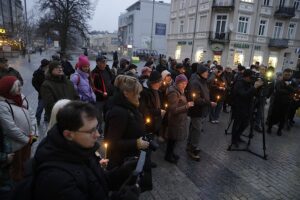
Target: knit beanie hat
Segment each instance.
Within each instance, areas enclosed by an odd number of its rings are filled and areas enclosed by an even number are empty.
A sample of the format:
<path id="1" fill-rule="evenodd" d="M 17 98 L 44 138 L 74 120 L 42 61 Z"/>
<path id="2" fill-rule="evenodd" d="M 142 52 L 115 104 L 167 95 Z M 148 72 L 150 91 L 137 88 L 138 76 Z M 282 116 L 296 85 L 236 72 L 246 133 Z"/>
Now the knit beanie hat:
<path id="1" fill-rule="evenodd" d="M 188 81 L 187 77 L 183 74 L 181 74 L 177 76 L 176 75 L 175 82 L 177 84 L 181 82 L 188 82 Z"/>
<path id="2" fill-rule="evenodd" d="M 197 73 L 200 74 L 204 73 L 204 72 L 208 71 L 208 68 L 203 65 L 198 65 L 197 69 Z"/>
<path id="3" fill-rule="evenodd" d="M 14 101 L 17 105 L 21 107 L 22 105 L 22 99 L 21 95 L 13 95 L 10 93 L 15 83 L 18 79 L 14 76 L 4 76 L 4 77 L 0 79 L 0 96 L 2 96 L 8 99 L 10 99 Z"/>
<path id="4" fill-rule="evenodd" d="M 162 78 L 162 80 L 164 80 L 166 76 L 171 75 L 171 73 L 167 70 L 165 70 L 161 72 Z"/>
<path id="5" fill-rule="evenodd" d="M 179 69 L 184 68 L 184 65 L 181 63 L 177 63 L 176 65 L 176 69 Z"/>
<path id="6" fill-rule="evenodd" d="M 148 72 L 150 72 L 151 74 L 152 70 L 152 69 L 148 67 L 143 67 L 141 70 L 141 74 L 143 75 Z"/>
<path id="7" fill-rule="evenodd" d="M 90 64 L 87 56 L 83 55 L 80 55 L 78 59 L 77 67 L 80 69 L 84 66 L 88 66 L 86 65 L 90 66 Z"/>
<path id="8" fill-rule="evenodd" d="M 162 75 L 157 71 L 152 71 L 148 80 L 150 84 L 151 83 L 156 83 L 161 81 L 162 79 Z"/>

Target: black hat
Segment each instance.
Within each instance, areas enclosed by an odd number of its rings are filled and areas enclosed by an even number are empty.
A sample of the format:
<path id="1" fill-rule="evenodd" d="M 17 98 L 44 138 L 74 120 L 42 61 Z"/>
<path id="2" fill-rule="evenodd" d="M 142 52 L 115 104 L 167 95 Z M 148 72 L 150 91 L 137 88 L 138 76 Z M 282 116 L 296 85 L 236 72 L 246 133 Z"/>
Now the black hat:
<path id="1" fill-rule="evenodd" d="M 107 60 L 107 58 L 105 56 L 101 55 L 102 56 L 98 56 L 96 59 L 96 62 L 102 62 Z"/>
<path id="2" fill-rule="evenodd" d="M 156 83 L 161 81 L 162 80 L 162 76 L 161 73 L 160 73 L 157 71 L 152 71 L 148 80 L 150 84 L 151 83 Z"/>
<path id="3" fill-rule="evenodd" d="M 147 61 L 149 62 L 146 62 L 144 66 L 150 67 L 154 64 L 153 63 L 152 61 Z"/>
<path id="4" fill-rule="evenodd" d="M 243 73 L 243 77 L 251 77 L 253 75 L 253 71 L 250 69 L 245 69 L 245 71 Z"/>
<path id="5" fill-rule="evenodd" d="M 128 67 L 128 70 L 135 69 L 139 68 L 134 64 L 130 64 Z"/>
<path id="6" fill-rule="evenodd" d="M 1 63 L 9 61 L 4 57 L 1 57 L 0 60 Z"/>
<path id="7" fill-rule="evenodd" d="M 42 67 L 47 66 L 50 62 L 50 61 L 46 59 L 42 59 L 44 60 L 41 60 L 41 65 Z"/>
<path id="8" fill-rule="evenodd" d="M 184 65 L 181 63 L 177 63 L 176 65 L 176 69 L 179 69 L 184 68 Z"/>
<path id="9" fill-rule="evenodd" d="M 209 70 L 206 66 L 202 65 L 198 65 L 197 68 L 197 73 L 200 74 L 201 74 Z"/>

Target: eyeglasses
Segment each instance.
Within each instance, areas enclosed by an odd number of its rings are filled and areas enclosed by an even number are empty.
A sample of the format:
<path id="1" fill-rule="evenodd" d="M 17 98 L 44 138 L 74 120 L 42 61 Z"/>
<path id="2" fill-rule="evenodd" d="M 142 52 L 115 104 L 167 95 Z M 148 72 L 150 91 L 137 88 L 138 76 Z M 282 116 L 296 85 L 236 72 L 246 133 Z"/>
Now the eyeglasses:
<path id="1" fill-rule="evenodd" d="M 61 66 L 57 67 L 54 68 L 57 69 L 62 70 L 64 68 Z"/>
<path id="2" fill-rule="evenodd" d="M 101 125 L 99 123 L 98 125 L 90 130 L 84 131 L 80 131 L 78 130 L 73 132 L 87 133 L 92 135 L 93 134 L 97 133 L 100 128 Z"/>

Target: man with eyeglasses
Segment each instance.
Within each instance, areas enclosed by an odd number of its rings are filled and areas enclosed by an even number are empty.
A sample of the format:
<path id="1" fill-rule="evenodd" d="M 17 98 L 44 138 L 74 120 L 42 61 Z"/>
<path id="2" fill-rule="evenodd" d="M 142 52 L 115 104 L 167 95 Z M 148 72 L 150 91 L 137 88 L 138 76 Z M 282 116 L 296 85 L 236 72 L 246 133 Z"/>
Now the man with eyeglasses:
<path id="1" fill-rule="evenodd" d="M 122 187 L 121 191 L 118 191 L 120 187 L 130 174 L 136 163 L 124 165 L 111 171 L 104 171 L 100 164 L 100 157 L 95 153 L 99 148 L 98 139 L 100 135 L 98 128 L 97 112 L 91 104 L 84 102 L 74 101 L 69 103 L 60 110 L 57 115 L 57 124 L 48 132 L 47 136 L 41 143 L 34 158 L 35 180 L 33 195 L 35 199 L 40 199 L 49 200 L 56 199 L 75 200 L 123 199 L 138 199 L 139 193 L 138 189 L 136 185 L 132 186 Z M 109 195 L 110 190 L 119 192 L 114 192 Z"/>
<path id="2" fill-rule="evenodd" d="M 64 74 L 63 69 L 59 61 L 52 61 L 49 65 L 47 73 L 45 79 L 41 87 L 41 96 L 44 103 L 45 109 L 45 115 L 48 120 L 51 116 L 51 112 L 54 105 L 58 100 L 64 99 L 75 100 L 79 99 L 79 97 L 75 89 L 74 88 L 73 83 L 69 80 L 68 80 Z"/>
<path id="3" fill-rule="evenodd" d="M 0 79 L 5 76 L 14 76 L 18 78 L 22 85 L 23 85 L 23 79 L 18 71 L 11 67 L 9 67 L 8 62 L 8 60 L 6 58 L 2 57 L 0 59 Z"/>

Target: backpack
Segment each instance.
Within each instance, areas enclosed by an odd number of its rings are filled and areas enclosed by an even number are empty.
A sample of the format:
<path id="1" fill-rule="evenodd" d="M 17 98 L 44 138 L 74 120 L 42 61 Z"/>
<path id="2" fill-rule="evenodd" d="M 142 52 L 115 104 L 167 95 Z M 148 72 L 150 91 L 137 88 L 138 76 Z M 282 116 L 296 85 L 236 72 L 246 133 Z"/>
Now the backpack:
<path id="1" fill-rule="evenodd" d="M 57 168 L 67 173 L 73 177 L 76 181 L 76 182 L 86 186 L 86 187 L 83 189 L 88 190 L 88 186 L 87 181 L 86 174 L 79 170 L 72 164 L 67 163 L 62 161 L 52 161 L 46 162 L 37 167 L 34 158 L 33 158 L 26 164 L 25 169 L 27 171 L 27 175 L 25 175 L 24 179 L 17 184 L 12 193 L 12 197 L 11 200 L 33 200 L 34 198 L 34 192 L 36 179 L 39 173 L 40 173 L 44 170 L 46 170 L 52 168 Z"/>

